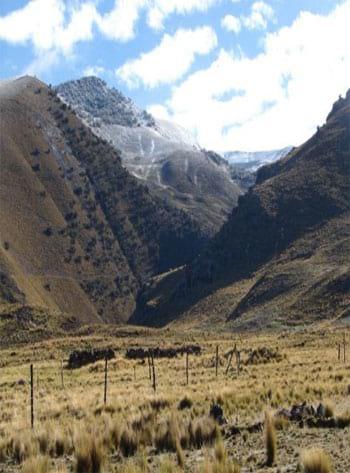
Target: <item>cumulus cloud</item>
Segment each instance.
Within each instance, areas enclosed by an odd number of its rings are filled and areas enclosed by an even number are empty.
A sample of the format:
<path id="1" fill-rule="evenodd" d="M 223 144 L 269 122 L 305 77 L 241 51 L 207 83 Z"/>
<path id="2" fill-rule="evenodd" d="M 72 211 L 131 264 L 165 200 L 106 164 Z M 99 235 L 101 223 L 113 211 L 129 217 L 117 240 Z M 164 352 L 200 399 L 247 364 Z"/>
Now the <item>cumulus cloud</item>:
<path id="1" fill-rule="evenodd" d="M 350 22 L 350 0 L 346 0 L 325 16 L 302 11 L 295 21 L 289 26 L 265 35 L 262 53 L 252 58 L 229 51 L 221 50 L 214 62 L 207 68 L 194 73 L 172 90 L 172 95 L 166 105 L 173 120 L 185 126 L 195 133 L 199 142 L 204 146 L 220 150 L 239 149 L 248 150 L 277 148 L 292 144 L 300 144 L 312 134 L 322 118 L 326 116 L 334 100 L 349 87 L 350 69 L 350 43 L 344 39 L 348 37 L 348 26 Z"/>
<path id="2" fill-rule="evenodd" d="M 237 34 L 240 32 L 241 28 L 241 22 L 239 18 L 235 16 L 231 15 L 226 15 L 222 20 L 221 22 L 221 26 L 228 31 L 233 32 Z"/>
<path id="3" fill-rule="evenodd" d="M 131 39 L 135 36 L 135 27 L 142 9 L 146 6 L 147 2 L 144 0 L 115 0 L 114 7 L 110 12 L 102 16 L 97 16 L 96 19 L 98 26 L 105 36 L 111 39 L 123 41 L 127 41 Z"/>
<path id="4" fill-rule="evenodd" d="M 143 84 L 149 87 L 154 87 L 162 84 L 171 83 L 179 79 L 188 71 L 194 60 L 196 55 L 203 55 L 207 54 L 217 46 L 217 37 L 214 30 L 210 27 L 204 26 L 194 29 L 178 29 L 174 35 L 164 34 L 159 45 L 149 52 L 141 54 L 139 58 L 128 61 L 116 70 L 116 75 L 126 83 L 130 87 L 134 87 Z"/>
<path id="5" fill-rule="evenodd" d="M 75 43 L 92 39 L 94 26 L 109 39 L 125 42 L 135 37 L 135 30 L 142 10 L 147 10 L 147 20 L 150 27 L 156 29 L 162 29 L 164 20 L 171 14 L 188 14 L 194 11 L 205 11 L 221 0 L 114 0 L 112 9 L 102 15 L 96 8 L 97 0 L 77 0 L 73 2 L 68 2 L 64 0 L 29 0 L 26 5 L 0 18 L 0 39 L 16 44 L 22 44 L 30 41 L 36 50 L 43 51 L 54 49 L 65 54 L 70 53 Z"/>
<path id="6" fill-rule="evenodd" d="M 267 25 L 270 20 L 274 20 L 275 14 L 273 8 L 268 4 L 263 1 L 258 1 L 253 3 L 251 10 L 250 15 L 241 17 L 241 21 L 245 27 L 252 30 L 255 29 L 266 29 Z"/>
<path id="7" fill-rule="evenodd" d="M 275 14 L 273 8 L 268 4 L 263 1 L 257 1 L 252 4 L 251 9 L 249 15 L 242 15 L 239 17 L 231 15 L 227 15 L 222 19 L 221 24 L 222 28 L 237 34 L 241 31 L 242 27 L 244 27 L 250 30 L 261 29 L 266 29 L 269 21 L 275 21 Z"/>
<path id="8" fill-rule="evenodd" d="M 38 52 L 54 50 L 67 54 L 71 52 L 72 47 L 76 42 L 84 40 L 90 40 L 92 37 L 92 28 L 97 14 L 95 6 L 92 2 L 87 2 L 71 10 L 70 18 L 67 23 L 65 17 L 67 9 L 65 3 L 61 0 L 32 0 L 21 9 L 16 10 L 3 17 L 0 18 L 0 39 L 5 40 L 10 43 L 17 44 L 23 44 L 31 40 L 34 47 Z"/>
<path id="9" fill-rule="evenodd" d="M 188 14 L 194 11 L 206 11 L 221 0 L 150 0 L 147 18 L 149 26 L 155 29 L 162 29 L 164 21 L 168 16 L 175 13 L 178 14 Z"/>

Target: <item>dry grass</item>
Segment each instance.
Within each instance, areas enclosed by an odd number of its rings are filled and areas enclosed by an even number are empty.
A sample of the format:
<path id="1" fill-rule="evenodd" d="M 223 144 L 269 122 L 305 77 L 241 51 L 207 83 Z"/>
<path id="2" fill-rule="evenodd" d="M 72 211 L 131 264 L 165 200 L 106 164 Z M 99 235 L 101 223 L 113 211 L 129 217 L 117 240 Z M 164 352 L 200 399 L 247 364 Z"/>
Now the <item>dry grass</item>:
<path id="1" fill-rule="evenodd" d="M 272 418 L 271 413 L 265 413 L 265 421 L 264 432 L 265 436 L 266 458 L 266 462 L 267 466 L 272 466 L 276 460 L 277 446 L 277 440 L 275 426 L 274 421 Z"/>
<path id="2" fill-rule="evenodd" d="M 266 446 L 261 432 L 254 434 L 243 433 L 231 439 L 221 436 L 221 428 L 208 414 L 213 401 L 220 404 L 230 425 L 243 426 L 262 421 L 264 412 L 306 401 L 315 405 L 322 402 L 333 415 L 340 435 L 349 436 L 350 415 L 347 410 L 349 366 L 337 362 L 336 333 L 326 337 L 321 333 L 300 333 L 286 337 L 277 335 L 248 335 L 234 339 L 193 332 L 182 336 L 169 332 L 166 337 L 163 331 L 164 339 L 147 339 L 149 345 L 175 345 L 181 343 L 201 343 L 204 353 L 198 357 L 191 357 L 191 384 L 186 386 L 185 364 L 183 358 L 156 360 L 158 387 L 155 396 L 148 375 L 148 364 L 125 359 L 122 351 L 128 346 L 145 345 L 145 338 L 110 338 L 100 335 L 47 342 L 1 352 L 0 417 L 0 466 L 12 464 L 15 473 L 32 458 L 49 457 L 55 472 L 58 467 L 65 466 L 69 472 L 102 467 L 111 472 L 118 466 L 118 473 L 130 472 L 181 471 L 227 471 L 240 465 L 253 471 L 264 471 L 267 451 L 269 459 L 278 467 L 288 462 L 295 467 L 297 460 L 290 449 L 294 447 L 312 447 L 323 432 L 333 438 L 333 431 L 313 429 L 310 439 L 299 429 L 283 418 L 270 418 Z M 74 347 L 118 347 L 117 358 L 109 363 L 108 403 L 103 405 L 103 371 L 91 371 L 91 367 L 98 367 L 99 363 L 72 371 L 64 370 L 64 389 L 60 379 L 60 362 Z M 236 342 L 239 348 L 255 349 L 265 345 L 283 353 L 280 361 L 271 360 L 261 365 L 247 365 L 243 362 L 249 354 L 242 352 L 242 369 L 238 377 L 234 367 L 226 377 L 224 363 L 220 365 L 218 379 L 215 375 L 215 346 L 220 343 L 220 353 L 226 353 Z M 35 430 L 30 429 L 28 365 L 34 361 L 35 379 Z M 338 442 L 334 444 L 340 471 L 350 464 L 350 457 Z M 278 459 L 271 429 L 273 424 L 278 431 Z M 321 444 L 328 451 L 327 436 Z M 145 458 L 146 470 L 141 466 L 141 458 Z M 137 365 L 137 378 L 135 381 L 133 369 Z"/>
<path id="3" fill-rule="evenodd" d="M 76 473 L 100 473 L 102 469 L 105 459 L 105 452 L 103 448 L 101 440 L 97 437 L 96 439 L 96 434 L 83 434 L 77 439 L 76 444 Z"/>
<path id="4" fill-rule="evenodd" d="M 331 460 L 328 454 L 324 450 L 317 448 L 311 448 L 313 449 L 304 450 L 301 454 L 301 465 L 303 473 L 331 473 L 334 471 Z"/>
<path id="5" fill-rule="evenodd" d="M 36 457 L 31 457 L 27 460 L 24 462 L 22 470 L 23 473 L 47 473 L 49 470 L 49 458 L 46 456 L 34 456 Z"/>

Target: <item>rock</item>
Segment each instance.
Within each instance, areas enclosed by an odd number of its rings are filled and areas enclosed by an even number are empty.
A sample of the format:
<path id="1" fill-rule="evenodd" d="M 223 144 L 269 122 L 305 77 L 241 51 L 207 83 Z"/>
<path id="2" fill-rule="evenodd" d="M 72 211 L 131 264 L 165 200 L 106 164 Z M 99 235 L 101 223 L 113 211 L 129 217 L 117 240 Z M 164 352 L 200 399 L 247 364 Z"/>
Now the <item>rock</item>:
<path id="1" fill-rule="evenodd" d="M 210 409 L 210 416 L 221 425 L 226 424 L 227 422 L 227 420 L 225 419 L 222 407 L 218 404 L 212 404 L 211 408 Z"/>
<path id="2" fill-rule="evenodd" d="M 326 417 L 326 410 L 325 406 L 321 403 L 320 403 L 317 408 L 316 413 L 317 417 L 324 418 Z"/>

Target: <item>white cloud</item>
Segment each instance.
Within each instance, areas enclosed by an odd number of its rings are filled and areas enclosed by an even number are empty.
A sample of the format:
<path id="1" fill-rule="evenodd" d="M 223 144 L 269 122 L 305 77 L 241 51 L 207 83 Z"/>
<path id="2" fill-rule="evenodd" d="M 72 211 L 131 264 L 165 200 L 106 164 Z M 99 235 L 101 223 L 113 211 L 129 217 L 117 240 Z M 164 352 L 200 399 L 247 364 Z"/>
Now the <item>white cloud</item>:
<path id="1" fill-rule="evenodd" d="M 162 29 L 164 20 L 171 14 L 188 14 L 194 11 L 205 11 L 221 0 L 114 0 L 113 8 L 108 12 L 102 15 L 96 8 L 97 0 L 79 0 L 68 2 L 61 0 L 30 0 L 25 6 L 10 13 L 0 18 L 0 39 L 16 44 L 31 41 L 36 50 L 45 50 L 56 49 L 68 54 L 76 42 L 92 39 L 94 24 L 109 39 L 121 41 L 127 41 L 135 37 L 135 28 L 143 9 L 147 10 L 147 19 L 149 26 L 155 29 Z"/>
<path id="2" fill-rule="evenodd" d="M 159 45 L 148 53 L 144 53 L 138 58 L 127 62 L 116 70 L 116 75 L 126 83 L 130 87 L 134 87 L 142 83 L 147 86 L 154 87 L 162 84 L 171 83 L 182 77 L 188 70 L 193 62 L 196 55 L 203 55 L 207 54 L 217 46 L 217 38 L 213 29 L 207 26 L 203 26 L 193 30 L 189 29 L 180 29 L 172 36 L 165 33 Z"/>
<path id="3" fill-rule="evenodd" d="M 271 149 L 293 144 L 298 145 L 309 137 L 326 116 L 334 100 L 350 86 L 350 42 L 345 39 L 349 37 L 348 28 L 350 21 L 350 0 L 346 0 L 327 15 L 318 15 L 302 11 L 291 26 L 281 28 L 278 32 L 266 34 L 263 45 L 263 52 L 251 59 L 243 55 L 221 50 L 216 59 L 208 68 L 195 72 L 179 85 L 173 89 L 171 99 L 165 104 L 174 121 L 183 125 L 196 134 L 199 142 L 204 146 L 218 150 L 241 149 L 246 150 Z"/>
<path id="4" fill-rule="evenodd" d="M 222 20 L 221 22 L 221 26 L 228 31 L 233 32 L 237 34 L 240 32 L 241 28 L 241 22 L 239 18 L 235 16 L 231 15 L 226 15 Z"/>
<path id="5" fill-rule="evenodd" d="M 241 19 L 242 23 L 249 29 L 253 30 L 254 29 L 266 29 L 267 27 L 268 21 L 273 20 L 275 16 L 273 8 L 269 5 L 263 1 L 257 1 L 252 4 L 250 15 L 248 16 L 242 16 Z"/>
<path id="6" fill-rule="evenodd" d="M 242 27 L 252 30 L 259 29 L 266 29 L 269 21 L 275 21 L 275 14 L 273 8 L 269 5 L 263 1 L 257 1 L 252 4 L 250 14 L 248 15 L 242 15 L 239 17 L 228 14 L 222 19 L 221 24 L 222 28 L 237 34 L 241 31 Z"/>
<path id="7" fill-rule="evenodd" d="M 149 26 L 154 29 L 162 29 L 164 20 L 170 15 L 175 13 L 184 15 L 191 13 L 194 11 L 206 11 L 221 0 L 150 0 L 148 14 L 147 18 Z"/>
<path id="8" fill-rule="evenodd" d="M 114 7 L 110 12 L 102 16 L 97 17 L 97 23 L 100 29 L 108 38 L 116 40 L 125 41 L 132 39 L 135 35 L 135 27 L 141 11 L 147 4 L 147 0 L 115 0 Z"/>
<path id="9" fill-rule="evenodd" d="M 85 76 L 98 76 L 105 72 L 105 68 L 101 66 L 95 65 L 91 66 L 89 66 L 84 69 L 83 74 Z"/>
<path id="10" fill-rule="evenodd" d="M 3 17 L 0 18 L 0 39 L 16 44 L 23 44 L 31 40 L 34 47 L 37 52 L 54 50 L 69 54 L 74 44 L 79 41 L 92 39 L 92 27 L 97 14 L 94 4 L 90 2 L 79 5 L 77 9 L 72 9 L 69 21 L 65 23 L 66 5 L 62 0 L 31 0 L 21 9 L 16 10 Z"/>

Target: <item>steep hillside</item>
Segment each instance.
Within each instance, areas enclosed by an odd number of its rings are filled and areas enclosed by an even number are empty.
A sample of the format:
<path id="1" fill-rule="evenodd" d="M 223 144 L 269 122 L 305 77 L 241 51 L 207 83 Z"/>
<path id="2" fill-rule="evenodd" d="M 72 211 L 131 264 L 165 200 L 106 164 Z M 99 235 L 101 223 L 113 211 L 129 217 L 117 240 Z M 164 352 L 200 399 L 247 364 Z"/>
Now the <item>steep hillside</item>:
<path id="1" fill-rule="evenodd" d="M 345 99 L 341 98 L 335 104 L 325 123 L 311 139 L 279 161 L 258 170 L 256 185 L 247 194 L 240 198 L 238 206 L 204 253 L 188 267 L 171 275 L 175 292 L 167 284 L 167 278 L 158 278 L 143 295 L 136 320 L 158 325 L 181 316 L 188 324 L 199 318 L 202 324 L 212 324 L 216 314 L 222 322 L 227 319 L 235 326 L 264 326 L 279 323 L 301 323 L 325 317 L 349 317 L 350 288 L 350 90 Z M 163 294 L 158 291 L 159 286 L 168 288 Z M 176 294 L 183 292 L 183 298 L 180 302 Z"/>
<path id="2" fill-rule="evenodd" d="M 129 99 L 113 88 L 108 88 L 106 83 L 97 77 L 86 77 L 79 80 L 67 82 L 58 86 L 57 91 L 60 97 L 74 108 L 77 113 L 93 131 L 97 135 L 109 141 L 121 154 L 123 162 L 129 171 L 149 186 L 151 192 L 165 200 L 171 205 L 187 212 L 200 226 L 206 234 L 213 235 L 220 227 L 231 211 L 243 189 L 237 180 L 233 182 L 227 162 L 210 158 L 215 154 L 201 150 L 192 135 L 178 125 L 165 120 L 158 120 L 139 108 Z"/>
<path id="3" fill-rule="evenodd" d="M 134 310 L 136 294 L 139 288 L 149 276 L 183 263 L 195 255 L 204 240 L 198 226 L 184 213 L 168 206 L 155 197 L 122 167 L 118 153 L 106 142 L 96 137 L 66 105 L 57 97 L 55 92 L 36 79 L 25 77 L 17 80 L 0 83 L 1 128 L 0 132 L 1 158 L 0 189 L 0 319 L 14 313 L 19 320 L 27 312 L 10 310 L 13 304 L 47 309 L 63 322 L 68 314 L 71 324 L 81 322 L 126 321 Z"/>

